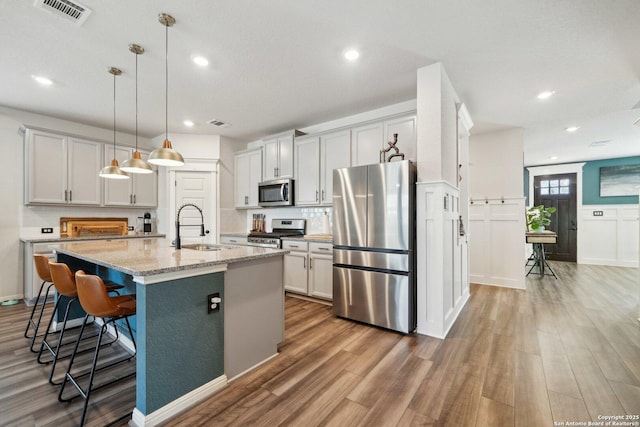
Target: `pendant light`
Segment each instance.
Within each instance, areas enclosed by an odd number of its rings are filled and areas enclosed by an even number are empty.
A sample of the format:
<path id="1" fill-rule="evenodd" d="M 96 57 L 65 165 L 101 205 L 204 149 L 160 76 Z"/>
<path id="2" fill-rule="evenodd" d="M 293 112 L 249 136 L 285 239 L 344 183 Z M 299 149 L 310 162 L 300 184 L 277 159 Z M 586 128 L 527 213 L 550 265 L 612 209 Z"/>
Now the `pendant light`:
<path id="1" fill-rule="evenodd" d="M 113 159 L 110 165 L 104 167 L 100 172 L 98 176 L 109 179 L 128 179 L 129 177 L 126 172 L 122 171 L 119 166 L 116 157 L 116 76 L 121 75 L 122 71 L 115 67 L 109 67 L 108 72 L 113 75 L 113 82 L 114 104 L 113 111 L 114 109 L 113 124 Z"/>
<path id="2" fill-rule="evenodd" d="M 161 148 L 154 149 L 148 159 L 149 163 L 162 166 L 180 166 L 184 165 L 184 159 L 177 151 L 173 150 L 171 143 L 168 138 L 168 28 L 174 24 L 175 24 L 175 19 L 170 15 L 162 13 L 158 15 L 158 21 L 165 26 L 165 139 Z"/>
<path id="3" fill-rule="evenodd" d="M 151 166 L 141 158 L 140 152 L 138 150 L 138 56 L 144 53 L 144 48 L 136 44 L 129 44 L 129 50 L 136 55 L 135 82 L 135 150 L 132 157 L 124 162 L 120 169 L 128 173 L 145 174 L 150 174 L 154 172 Z"/>

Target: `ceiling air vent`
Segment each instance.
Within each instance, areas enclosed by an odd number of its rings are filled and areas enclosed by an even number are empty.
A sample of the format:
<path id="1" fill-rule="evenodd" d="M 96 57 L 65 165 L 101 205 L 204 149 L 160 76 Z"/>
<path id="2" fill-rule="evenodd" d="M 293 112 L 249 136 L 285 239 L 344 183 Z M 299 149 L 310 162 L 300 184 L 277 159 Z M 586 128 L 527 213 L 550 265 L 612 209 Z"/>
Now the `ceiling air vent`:
<path id="1" fill-rule="evenodd" d="M 92 12 L 90 9 L 78 3 L 67 0 L 35 0 L 34 6 L 47 11 L 71 21 L 80 26 Z"/>
<path id="2" fill-rule="evenodd" d="M 230 126 L 230 124 L 224 122 L 216 119 L 212 119 L 208 121 L 207 122 L 207 123 L 215 126 L 225 128 Z"/>

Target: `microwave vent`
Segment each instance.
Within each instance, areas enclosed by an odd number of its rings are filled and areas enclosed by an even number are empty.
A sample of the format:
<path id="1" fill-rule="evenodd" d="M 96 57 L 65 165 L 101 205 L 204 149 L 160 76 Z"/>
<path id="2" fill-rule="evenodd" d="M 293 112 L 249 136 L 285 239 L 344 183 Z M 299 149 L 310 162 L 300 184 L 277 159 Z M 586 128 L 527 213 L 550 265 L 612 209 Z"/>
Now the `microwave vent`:
<path id="1" fill-rule="evenodd" d="M 86 20 L 91 13 L 92 10 L 78 3 L 67 0 L 35 0 L 34 6 L 43 10 L 47 11 L 80 25 Z"/>

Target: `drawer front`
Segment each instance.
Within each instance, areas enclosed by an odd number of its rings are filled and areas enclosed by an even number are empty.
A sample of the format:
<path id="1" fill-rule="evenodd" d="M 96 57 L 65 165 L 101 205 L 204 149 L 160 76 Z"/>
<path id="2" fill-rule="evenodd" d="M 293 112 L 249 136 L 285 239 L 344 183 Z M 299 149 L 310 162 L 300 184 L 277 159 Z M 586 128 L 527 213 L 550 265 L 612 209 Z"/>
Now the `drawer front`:
<path id="1" fill-rule="evenodd" d="M 327 243 L 309 242 L 309 251 L 314 253 L 325 254 L 331 255 L 333 250 L 333 246 L 331 243 Z"/>
<path id="2" fill-rule="evenodd" d="M 220 243 L 225 244 L 247 245 L 247 237 L 233 236 L 220 236 Z"/>
<path id="3" fill-rule="evenodd" d="M 308 242 L 300 240 L 300 241 L 283 240 L 282 245 L 282 249 L 297 251 L 305 251 L 305 253 L 308 249 Z"/>

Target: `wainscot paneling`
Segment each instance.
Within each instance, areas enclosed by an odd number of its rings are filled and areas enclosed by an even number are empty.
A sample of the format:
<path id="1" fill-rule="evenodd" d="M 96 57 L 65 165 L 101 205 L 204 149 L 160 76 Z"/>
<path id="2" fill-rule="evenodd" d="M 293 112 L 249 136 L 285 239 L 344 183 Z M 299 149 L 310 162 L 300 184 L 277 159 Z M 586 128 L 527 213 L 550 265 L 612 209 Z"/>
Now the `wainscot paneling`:
<path id="1" fill-rule="evenodd" d="M 638 205 L 630 205 L 583 205 L 579 212 L 578 247 L 578 263 L 585 264 L 633 267 L 639 267 L 639 244 Z M 601 212 L 602 215 L 594 216 Z"/>
<path id="2" fill-rule="evenodd" d="M 524 269 L 525 251 L 525 211 L 524 198 L 478 199 L 471 199 L 469 207 L 469 234 L 470 282 L 475 283 L 525 289 L 525 273 Z"/>

